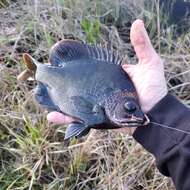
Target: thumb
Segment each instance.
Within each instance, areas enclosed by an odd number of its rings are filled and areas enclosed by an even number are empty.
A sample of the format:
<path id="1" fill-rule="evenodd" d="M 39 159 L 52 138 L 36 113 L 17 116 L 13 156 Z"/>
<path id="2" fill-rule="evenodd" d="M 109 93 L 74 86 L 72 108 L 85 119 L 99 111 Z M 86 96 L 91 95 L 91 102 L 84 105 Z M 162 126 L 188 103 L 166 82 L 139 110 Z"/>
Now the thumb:
<path id="1" fill-rule="evenodd" d="M 151 43 L 146 30 L 144 26 L 144 24 L 142 20 L 138 19 L 132 24 L 131 28 L 130 35 L 131 42 L 133 46 L 140 63 L 146 63 L 150 62 L 150 61 L 153 57 L 157 56 L 157 54 L 154 49 Z"/>
<path id="2" fill-rule="evenodd" d="M 137 66 L 138 65 L 125 64 L 123 65 L 122 66 L 123 69 L 126 73 L 127 71 L 127 74 L 131 77 L 129 78 L 133 78 L 134 74 L 135 74 L 135 70 Z"/>

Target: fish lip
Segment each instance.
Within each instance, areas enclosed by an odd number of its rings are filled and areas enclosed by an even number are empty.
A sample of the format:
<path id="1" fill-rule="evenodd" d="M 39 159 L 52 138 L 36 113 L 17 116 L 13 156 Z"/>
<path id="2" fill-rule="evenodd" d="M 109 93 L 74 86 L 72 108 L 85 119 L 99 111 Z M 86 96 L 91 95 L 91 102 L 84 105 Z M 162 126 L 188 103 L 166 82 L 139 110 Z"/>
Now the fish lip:
<path id="1" fill-rule="evenodd" d="M 150 122 L 150 120 L 146 114 L 143 116 L 145 116 L 145 120 L 143 126 L 148 125 Z"/>
<path id="2" fill-rule="evenodd" d="M 123 127 L 136 127 L 144 125 L 143 124 L 143 120 L 138 120 L 140 121 L 134 120 L 130 120 L 132 121 L 121 121 L 123 122 L 119 121 L 115 121 L 114 123 L 118 126 Z"/>
<path id="3" fill-rule="evenodd" d="M 123 121 L 119 122 L 122 124 L 128 124 L 130 125 L 133 124 L 131 125 L 136 124 L 140 124 L 140 125 L 144 124 L 144 119 L 131 119 L 133 120 Z"/>
<path id="4" fill-rule="evenodd" d="M 122 127 L 135 127 L 148 125 L 150 122 L 150 121 L 147 115 L 145 114 L 143 119 L 135 119 L 126 121 L 122 121 L 116 120 L 116 124 L 117 123 Z"/>

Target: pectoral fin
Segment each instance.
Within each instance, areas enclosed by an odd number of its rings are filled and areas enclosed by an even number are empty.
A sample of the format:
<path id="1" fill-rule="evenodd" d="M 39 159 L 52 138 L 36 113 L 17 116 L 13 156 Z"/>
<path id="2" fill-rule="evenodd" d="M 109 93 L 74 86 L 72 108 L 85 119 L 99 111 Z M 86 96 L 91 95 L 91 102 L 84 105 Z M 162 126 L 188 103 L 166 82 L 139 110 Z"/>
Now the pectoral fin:
<path id="1" fill-rule="evenodd" d="M 72 96 L 71 99 L 72 104 L 74 105 L 78 112 L 82 113 L 86 113 L 90 114 L 88 113 L 93 113 L 93 109 L 94 107 L 93 103 L 92 103 L 81 96 Z"/>

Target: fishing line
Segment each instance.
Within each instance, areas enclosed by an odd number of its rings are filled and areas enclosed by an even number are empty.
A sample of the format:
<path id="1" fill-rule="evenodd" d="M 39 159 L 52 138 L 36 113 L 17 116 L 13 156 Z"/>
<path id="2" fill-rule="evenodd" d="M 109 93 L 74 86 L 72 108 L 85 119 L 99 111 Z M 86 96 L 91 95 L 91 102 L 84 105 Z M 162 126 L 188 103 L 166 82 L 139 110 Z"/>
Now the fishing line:
<path id="1" fill-rule="evenodd" d="M 150 121 L 149 123 L 151 123 L 159 126 L 165 128 L 173 130 L 184 133 L 190 135 L 190 132 L 189 131 L 185 131 L 180 129 L 170 127 L 166 125 L 161 124 L 154 122 Z"/>

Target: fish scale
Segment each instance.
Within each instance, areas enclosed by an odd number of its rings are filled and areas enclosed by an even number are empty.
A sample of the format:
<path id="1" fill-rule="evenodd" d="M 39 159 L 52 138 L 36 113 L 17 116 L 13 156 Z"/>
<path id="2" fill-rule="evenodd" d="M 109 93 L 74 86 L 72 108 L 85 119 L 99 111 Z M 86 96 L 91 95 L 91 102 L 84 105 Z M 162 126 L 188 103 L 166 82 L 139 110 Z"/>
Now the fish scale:
<path id="1" fill-rule="evenodd" d="M 40 63 L 27 54 L 24 55 L 24 59 L 29 70 L 32 70 L 35 74 L 35 78 L 38 82 L 36 96 L 36 100 L 40 105 L 55 111 L 59 112 L 77 119 L 77 120 L 69 125 L 66 130 L 65 139 L 68 139 L 72 137 L 80 137 L 87 134 L 91 128 L 102 129 L 102 128 L 109 129 L 124 127 L 136 127 L 144 125 L 148 123 L 148 118 L 141 110 L 135 88 L 130 78 L 121 66 L 122 60 L 119 56 L 109 49 L 96 46 L 92 46 L 73 40 L 62 40 L 54 45 L 51 49 L 49 59 L 50 65 Z"/>

